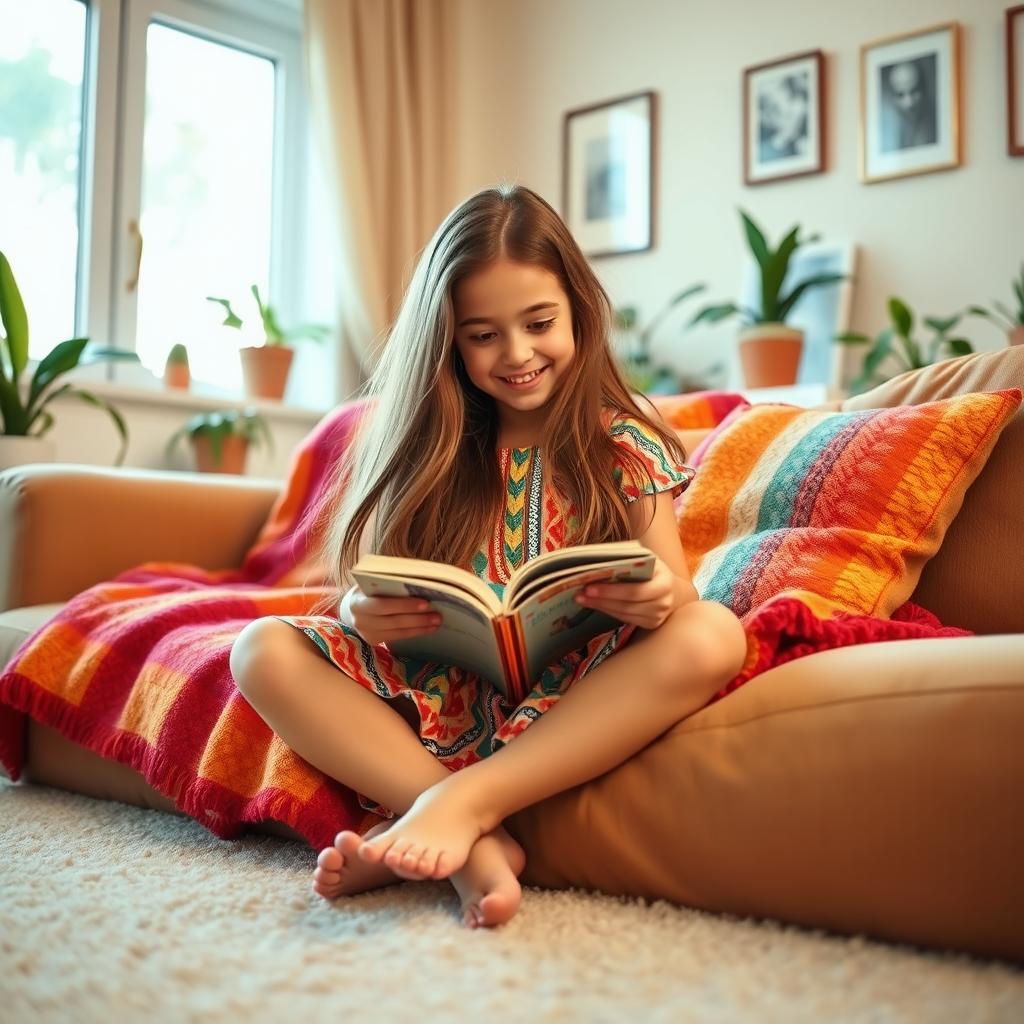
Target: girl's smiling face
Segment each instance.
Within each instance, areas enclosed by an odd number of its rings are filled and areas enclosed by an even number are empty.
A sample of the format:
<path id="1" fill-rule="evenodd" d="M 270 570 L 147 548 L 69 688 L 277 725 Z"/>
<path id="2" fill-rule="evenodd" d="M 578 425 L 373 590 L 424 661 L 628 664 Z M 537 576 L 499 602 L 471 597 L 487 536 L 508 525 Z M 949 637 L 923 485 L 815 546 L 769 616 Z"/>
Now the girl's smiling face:
<path id="1" fill-rule="evenodd" d="M 496 399 L 500 422 L 500 442 L 509 446 L 524 446 L 534 440 L 544 419 L 543 409 L 575 356 L 575 343 L 572 330 L 570 301 L 556 275 L 541 267 L 501 259 L 461 280 L 454 289 L 455 343 L 471 381 L 482 391 Z"/>

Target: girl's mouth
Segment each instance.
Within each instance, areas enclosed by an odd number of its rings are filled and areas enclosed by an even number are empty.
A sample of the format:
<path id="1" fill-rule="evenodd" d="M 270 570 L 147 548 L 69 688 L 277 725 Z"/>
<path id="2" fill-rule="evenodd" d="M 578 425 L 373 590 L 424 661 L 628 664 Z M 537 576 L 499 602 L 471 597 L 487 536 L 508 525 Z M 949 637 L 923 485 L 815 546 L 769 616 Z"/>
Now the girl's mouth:
<path id="1" fill-rule="evenodd" d="M 524 390 L 533 387 L 549 367 L 546 366 L 526 374 L 517 375 L 512 377 L 500 377 L 499 379 L 508 386 L 517 390 Z"/>

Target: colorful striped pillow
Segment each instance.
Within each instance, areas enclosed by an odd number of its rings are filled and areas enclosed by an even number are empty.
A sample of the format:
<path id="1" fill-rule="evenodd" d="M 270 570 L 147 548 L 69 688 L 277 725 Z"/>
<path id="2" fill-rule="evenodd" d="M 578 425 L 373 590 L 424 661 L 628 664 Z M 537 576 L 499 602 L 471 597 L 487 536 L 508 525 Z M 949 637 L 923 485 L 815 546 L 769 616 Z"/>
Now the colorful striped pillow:
<path id="1" fill-rule="evenodd" d="M 935 553 L 968 488 L 985 463 L 1004 425 L 1022 402 L 1020 389 L 968 394 L 922 405 L 852 412 L 810 411 L 787 405 L 765 404 L 735 410 L 695 451 L 689 462 L 700 469 L 680 502 L 677 519 L 691 574 L 702 598 L 723 602 L 741 616 L 781 593 L 814 594 L 840 611 L 886 617 L 911 597 L 926 561 Z"/>
<path id="2" fill-rule="evenodd" d="M 741 394 L 718 390 L 708 390 L 678 395 L 662 396 L 647 396 L 667 424 L 677 430 L 692 430 L 713 428 L 722 422 L 728 414 L 738 407 L 746 407 L 750 404 Z"/>

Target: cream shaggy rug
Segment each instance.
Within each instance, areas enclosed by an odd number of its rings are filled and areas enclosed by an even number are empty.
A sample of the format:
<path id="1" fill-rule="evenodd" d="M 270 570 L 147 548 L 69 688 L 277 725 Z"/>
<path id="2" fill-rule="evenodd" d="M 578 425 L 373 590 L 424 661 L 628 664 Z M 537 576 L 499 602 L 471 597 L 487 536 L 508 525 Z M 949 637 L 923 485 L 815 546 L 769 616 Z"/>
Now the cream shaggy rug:
<path id="1" fill-rule="evenodd" d="M 446 882 L 411 883 L 327 905 L 308 891 L 314 853 L 300 844 L 260 837 L 222 843 L 189 819 L 0 780 L 0 1020 L 7 1022 L 238 1022 L 345 1019 L 348 1013 L 367 1013 L 375 1020 L 449 1021 L 714 1022 L 1018 1022 L 1024 1019 L 1024 974 L 1013 967 L 711 915 L 670 906 L 571 892 L 526 891 L 519 916 L 498 931 L 468 931 L 459 924 L 457 900 Z"/>

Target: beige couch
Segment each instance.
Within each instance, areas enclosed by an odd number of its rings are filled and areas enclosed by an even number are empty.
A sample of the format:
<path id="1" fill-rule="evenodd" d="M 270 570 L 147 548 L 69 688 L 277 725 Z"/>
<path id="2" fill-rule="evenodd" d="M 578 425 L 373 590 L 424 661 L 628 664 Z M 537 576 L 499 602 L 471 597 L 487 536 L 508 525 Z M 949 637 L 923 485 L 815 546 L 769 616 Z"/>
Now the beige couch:
<path id="1" fill-rule="evenodd" d="M 779 667 L 675 727 L 617 770 L 514 816 L 508 825 L 528 849 L 527 883 L 577 887 L 674 900 L 695 907 L 1024 961 L 1024 744 L 1024 413 L 1009 424 L 913 596 L 947 623 L 974 629 L 979 637 L 870 644 L 815 654 Z M 238 564 L 277 496 L 274 486 L 250 480 L 32 465 L 0 474 L 0 611 L 0 662 L 5 660 L 24 637 L 77 591 L 145 560 L 174 560 L 211 568 Z M 104 798 L 172 811 L 171 804 L 128 767 L 101 759 L 36 723 L 29 723 L 28 778 Z M 843 408 L 889 406 L 1024 384 L 1023 348 L 961 359 L 895 380 Z"/>

